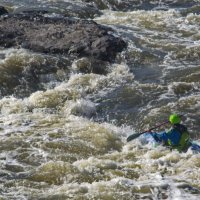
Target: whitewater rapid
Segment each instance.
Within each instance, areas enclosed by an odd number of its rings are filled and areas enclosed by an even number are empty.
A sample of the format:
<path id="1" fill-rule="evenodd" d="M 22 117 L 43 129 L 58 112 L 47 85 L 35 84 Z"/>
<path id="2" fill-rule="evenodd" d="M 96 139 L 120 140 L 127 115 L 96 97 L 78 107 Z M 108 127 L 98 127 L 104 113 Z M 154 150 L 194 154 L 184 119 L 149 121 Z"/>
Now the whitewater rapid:
<path id="1" fill-rule="evenodd" d="M 185 154 L 170 150 L 162 146 L 145 145 L 138 139 L 127 144 L 126 137 L 135 132 L 140 132 L 165 121 L 171 112 L 177 112 L 184 115 L 184 122 L 190 131 L 192 139 L 199 143 L 200 97 L 200 14 L 196 11 L 200 7 L 186 7 L 170 8 L 170 3 L 155 9 L 137 9 L 121 11 L 112 5 L 112 1 L 102 1 L 107 5 L 107 9 L 101 11 L 102 15 L 94 16 L 94 22 L 113 28 L 116 36 L 122 37 L 128 44 L 127 48 L 117 55 L 116 62 L 106 64 L 107 74 L 81 73 L 80 68 L 89 68 L 91 64 L 86 57 L 76 59 L 69 65 L 68 58 L 40 53 L 21 48 L 6 48 L 0 47 L 0 82 L 1 90 L 0 97 L 0 199 L 42 199 L 108 200 L 151 199 L 188 200 L 198 200 L 200 196 L 200 155 L 188 150 Z M 22 71 L 29 68 L 29 66 L 37 66 L 40 70 L 47 66 L 54 70 L 39 75 L 39 90 L 31 81 L 33 77 L 24 80 L 21 76 Z M 52 2 L 58 10 L 68 1 L 32 1 L 36 5 L 44 6 Z M 0 2 L 11 10 L 22 4 L 26 7 L 31 3 L 27 1 L 19 2 L 15 1 L 9 2 L 5 1 Z M 86 5 L 85 0 L 81 3 L 77 2 L 77 6 Z M 32 89 L 27 91 L 27 87 Z M 114 7 L 115 11 L 110 9 Z"/>

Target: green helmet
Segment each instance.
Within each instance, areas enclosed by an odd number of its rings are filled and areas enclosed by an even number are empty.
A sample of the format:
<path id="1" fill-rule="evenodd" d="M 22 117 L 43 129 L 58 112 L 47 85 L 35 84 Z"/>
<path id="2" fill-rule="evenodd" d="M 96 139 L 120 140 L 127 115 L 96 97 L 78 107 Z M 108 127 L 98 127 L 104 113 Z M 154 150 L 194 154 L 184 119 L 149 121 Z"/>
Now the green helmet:
<path id="1" fill-rule="evenodd" d="M 170 114 L 169 120 L 171 123 L 172 124 L 179 124 L 181 122 L 181 118 L 176 114 L 172 114 L 171 116 Z"/>

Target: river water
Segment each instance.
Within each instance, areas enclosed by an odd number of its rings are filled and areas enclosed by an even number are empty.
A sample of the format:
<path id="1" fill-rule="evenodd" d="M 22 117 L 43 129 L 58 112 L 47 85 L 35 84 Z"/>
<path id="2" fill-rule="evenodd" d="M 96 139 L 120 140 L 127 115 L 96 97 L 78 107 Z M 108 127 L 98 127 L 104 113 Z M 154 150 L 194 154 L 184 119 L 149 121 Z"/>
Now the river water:
<path id="1" fill-rule="evenodd" d="M 72 65 L 58 70 L 54 73 L 45 74 L 40 76 L 40 89 L 33 88 L 27 92 L 26 84 L 21 84 L 18 88 L 18 73 L 27 66 L 35 64 L 41 67 L 47 65 L 56 65 L 59 59 L 65 64 L 65 58 L 50 57 L 23 49 L 0 49 L 0 82 L 1 86 L 0 117 L 0 199 L 42 199 L 110 200 L 149 199 L 196 200 L 200 199 L 200 154 L 196 154 L 189 150 L 185 153 L 181 153 L 167 149 L 161 146 L 144 145 L 137 139 L 129 143 L 126 142 L 126 137 L 135 132 L 140 132 L 165 121 L 171 113 L 176 112 L 184 115 L 184 122 L 187 126 L 193 139 L 198 143 L 200 139 L 199 133 L 200 127 L 200 10 L 199 1 L 132 1 L 130 8 L 128 3 L 120 6 L 121 1 L 95 1 L 102 13 L 93 17 L 96 22 L 113 28 L 116 35 L 121 37 L 128 43 L 128 47 L 117 57 L 118 62 L 107 66 L 109 73 L 105 75 L 93 74 L 83 74 L 78 71 L 78 67 L 85 62 L 84 58 L 74 61 Z M 0 0 L 0 4 L 4 5 L 11 11 L 19 8 L 44 7 L 50 10 L 53 8 L 62 13 L 66 12 L 63 6 L 68 1 L 46 0 Z M 75 1 L 74 6 L 85 6 L 87 1 Z M 52 62 L 47 62 L 50 58 Z"/>

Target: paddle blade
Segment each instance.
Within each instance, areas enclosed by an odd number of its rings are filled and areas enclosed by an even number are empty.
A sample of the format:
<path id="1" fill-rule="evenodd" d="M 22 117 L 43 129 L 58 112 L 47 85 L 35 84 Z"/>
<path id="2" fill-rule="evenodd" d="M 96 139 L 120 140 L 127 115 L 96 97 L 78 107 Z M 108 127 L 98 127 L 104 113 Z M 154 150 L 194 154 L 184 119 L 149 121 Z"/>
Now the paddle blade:
<path id="1" fill-rule="evenodd" d="M 139 137 L 142 133 L 135 133 L 137 134 L 133 134 L 127 137 L 127 142 L 128 142 L 135 139 Z"/>

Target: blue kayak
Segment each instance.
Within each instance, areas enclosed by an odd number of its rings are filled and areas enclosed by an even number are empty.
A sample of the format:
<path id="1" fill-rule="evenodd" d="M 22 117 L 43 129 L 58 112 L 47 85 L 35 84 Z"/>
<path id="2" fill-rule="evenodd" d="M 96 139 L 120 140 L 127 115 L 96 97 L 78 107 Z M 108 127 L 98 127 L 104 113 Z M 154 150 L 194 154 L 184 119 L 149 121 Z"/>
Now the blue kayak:
<path id="1" fill-rule="evenodd" d="M 139 137 L 140 142 L 145 145 L 145 144 L 149 144 L 153 146 L 151 147 L 155 147 L 162 144 L 162 143 L 157 140 L 157 139 L 153 137 L 153 133 L 148 132 L 143 134 Z M 200 145 L 199 145 L 193 141 L 191 141 L 190 144 L 191 144 L 188 149 L 192 150 L 193 153 L 200 153 Z"/>

